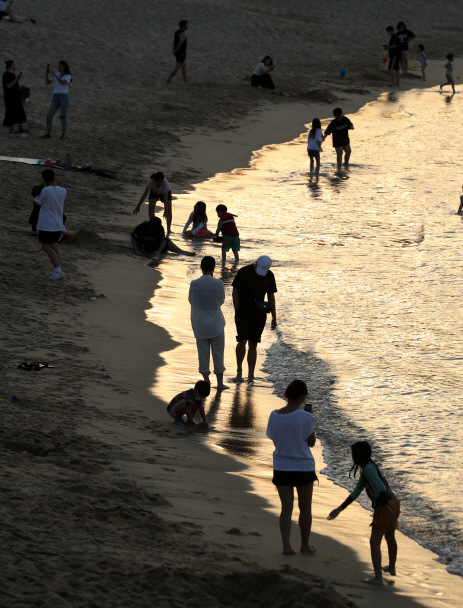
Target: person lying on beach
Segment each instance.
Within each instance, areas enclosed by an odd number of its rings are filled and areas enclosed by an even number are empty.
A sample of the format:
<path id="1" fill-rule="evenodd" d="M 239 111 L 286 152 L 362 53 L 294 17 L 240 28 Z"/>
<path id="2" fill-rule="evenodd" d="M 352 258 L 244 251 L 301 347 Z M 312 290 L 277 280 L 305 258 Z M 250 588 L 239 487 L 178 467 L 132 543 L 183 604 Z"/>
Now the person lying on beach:
<path id="1" fill-rule="evenodd" d="M 199 200 L 195 205 L 184 227 L 183 232 L 183 236 L 190 238 L 196 237 L 197 238 L 209 238 L 213 237 L 213 233 L 207 229 L 207 222 L 208 220 L 206 212 L 206 204 Z M 193 224 L 192 230 L 188 230 L 189 224 Z"/>
<path id="2" fill-rule="evenodd" d="M 200 380 L 195 385 L 193 389 L 189 389 L 178 394 L 171 400 L 167 407 L 168 414 L 174 419 L 174 423 L 181 426 L 195 426 L 194 417 L 198 410 L 204 424 L 208 424 L 203 404 L 204 399 L 210 395 L 210 384 L 204 380 Z M 182 417 L 186 415 L 187 421 Z"/>
<path id="3" fill-rule="evenodd" d="M 400 514 L 400 502 L 393 493 L 386 479 L 378 467 L 371 458 L 372 449 L 369 443 L 365 441 L 358 441 L 351 446 L 353 465 L 350 471 L 354 470 L 354 479 L 359 467 L 362 473 L 354 490 L 346 500 L 329 514 L 328 520 L 334 519 L 359 496 L 364 488 L 372 502 L 374 510 L 370 542 L 372 560 L 375 574 L 374 578 L 364 579 L 363 582 L 376 585 L 383 585 L 382 571 L 386 572 L 393 576 L 396 576 L 397 543 L 395 537 L 395 531 L 398 526 L 398 518 Z M 389 558 L 389 565 L 381 568 L 381 542 L 384 535 L 387 543 Z"/>
<path id="4" fill-rule="evenodd" d="M 150 178 L 146 185 L 146 188 L 133 212 L 134 216 L 138 214 L 142 205 L 145 200 L 147 195 L 149 194 L 148 201 L 148 214 L 150 219 L 155 216 L 155 212 L 156 202 L 161 201 L 164 205 L 164 218 L 166 219 L 167 229 L 167 234 L 170 234 L 171 230 L 172 214 L 172 194 L 170 185 L 162 172 L 156 172 L 150 176 Z"/>
<path id="5" fill-rule="evenodd" d="M 354 126 L 350 120 L 345 116 L 344 116 L 341 108 L 335 108 L 333 111 L 334 118 L 328 126 L 324 133 L 323 142 L 329 134 L 332 134 L 333 147 L 336 149 L 338 169 L 342 166 L 343 151 L 345 154 L 344 159 L 344 163 L 347 168 L 351 153 L 350 138 L 349 140 L 348 130 L 353 130 Z"/>
<path id="6" fill-rule="evenodd" d="M 236 265 L 239 261 L 240 239 L 238 230 L 234 219 L 236 215 L 229 213 L 226 206 L 221 204 L 216 207 L 216 212 L 219 220 L 215 236 L 217 237 L 221 231 L 223 235 L 222 250 L 222 263 L 225 264 L 226 260 L 226 254 L 231 248 L 233 252 Z"/>
<path id="7" fill-rule="evenodd" d="M 314 161 L 315 159 L 316 166 L 315 173 L 319 175 L 320 165 L 320 156 L 322 139 L 323 139 L 320 120 L 318 118 L 314 118 L 312 122 L 312 127 L 309 132 L 307 149 L 310 160 L 310 172 L 312 173 L 314 170 Z"/>
<path id="8" fill-rule="evenodd" d="M 308 392 L 305 382 L 297 379 L 288 384 L 283 397 L 287 400 L 287 405 L 281 409 L 275 410 L 270 414 L 266 434 L 273 441 L 275 448 L 273 455 L 273 483 L 277 488 L 281 502 L 280 525 L 280 531 L 283 543 L 283 555 L 293 555 L 297 553 L 291 547 L 290 536 L 294 496 L 294 488 L 296 488 L 300 512 L 299 523 L 301 542 L 300 553 L 315 554 L 315 548 L 309 544 L 312 521 L 312 505 L 313 483 L 318 479 L 315 470 L 315 462 L 310 449 L 316 442 L 315 430 L 316 421 L 312 414 L 299 408 L 306 399 Z"/>
<path id="9" fill-rule="evenodd" d="M 454 58 L 454 54 L 447 54 L 446 57 L 448 61 L 445 65 L 447 82 L 440 85 L 440 89 L 441 91 L 444 86 L 451 85 L 453 93 L 454 94 L 455 94 L 455 90 L 453 74 L 453 66 L 452 62 Z"/>
<path id="10" fill-rule="evenodd" d="M 190 256 L 196 256 L 195 252 L 190 252 L 182 250 L 177 246 L 168 238 L 166 238 L 160 217 L 155 217 L 142 223 L 135 228 L 131 235 L 131 243 L 135 254 L 148 257 L 158 257 L 163 251 L 170 251 L 178 254 Z"/>
<path id="11" fill-rule="evenodd" d="M 251 86 L 259 88 L 268 88 L 272 90 L 272 93 L 276 93 L 276 89 L 272 79 L 269 73 L 274 70 L 277 65 L 273 63 L 273 59 L 269 56 L 265 56 L 261 63 L 257 65 L 252 75 L 251 82 Z"/>
<path id="12" fill-rule="evenodd" d="M 179 28 L 175 33 L 172 51 L 176 60 L 176 65 L 166 82 L 169 84 L 178 71 L 181 69 L 185 84 L 187 83 L 186 64 L 187 38 L 188 22 L 187 20 L 181 20 L 179 23 Z"/>
<path id="13" fill-rule="evenodd" d="M 397 35 L 394 31 L 393 26 L 387 26 L 386 31 L 390 37 L 388 45 L 383 45 L 383 48 L 389 52 L 389 62 L 388 69 L 392 83 L 388 86 L 399 86 L 400 82 L 400 60 L 402 52 L 399 47 L 399 40 Z"/>

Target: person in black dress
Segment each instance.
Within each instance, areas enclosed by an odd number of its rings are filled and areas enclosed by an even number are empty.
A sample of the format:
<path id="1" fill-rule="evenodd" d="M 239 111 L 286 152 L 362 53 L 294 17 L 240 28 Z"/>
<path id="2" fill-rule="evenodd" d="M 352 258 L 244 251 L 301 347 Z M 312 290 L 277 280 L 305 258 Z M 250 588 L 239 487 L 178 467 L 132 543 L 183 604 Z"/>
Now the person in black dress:
<path id="1" fill-rule="evenodd" d="M 21 88 L 19 81 L 22 76 L 22 72 L 16 76 L 15 72 L 16 68 L 16 63 L 12 60 L 6 61 L 6 69 L 3 75 L 2 80 L 4 97 L 5 111 L 5 115 L 2 126 L 9 127 L 11 133 L 13 133 L 14 125 L 18 123 L 20 132 L 26 132 L 25 124 L 27 120 L 20 94 Z"/>
<path id="2" fill-rule="evenodd" d="M 188 29 L 188 21 L 183 20 L 179 22 L 179 29 L 175 32 L 172 52 L 175 56 L 176 60 L 176 65 L 166 82 L 170 83 L 173 77 L 181 70 L 185 82 L 188 82 L 187 78 L 186 69 L 187 34 L 186 36 L 186 32 Z"/>

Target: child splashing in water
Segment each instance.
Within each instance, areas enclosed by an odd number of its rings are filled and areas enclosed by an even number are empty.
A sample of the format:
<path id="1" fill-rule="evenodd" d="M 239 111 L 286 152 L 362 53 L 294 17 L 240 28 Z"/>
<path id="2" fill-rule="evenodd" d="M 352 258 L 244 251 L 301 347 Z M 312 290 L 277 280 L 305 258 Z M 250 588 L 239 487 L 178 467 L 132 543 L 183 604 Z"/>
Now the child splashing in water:
<path id="1" fill-rule="evenodd" d="M 371 458 L 371 446 L 365 441 L 359 441 L 351 446 L 353 463 L 354 478 L 360 466 L 362 472 L 354 490 L 346 500 L 329 514 L 328 520 L 334 519 L 359 496 L 364 488 L 372 502 L 374 510 L 370 543 L 372 560 L 375 574 L 373 578 L 366 579 L 362 582 L 378 585 L 383 585 L 382 571 L 386 572 L 393 576 L 396 576 L 397 543 L 395 537 L 395 532 L 400 511 L 400 503 L 391 490 L 386 479 Z M 389 565 L 381 569 L 381 542 L 384 535 L 387 543 L 389 558 Z"/>
<path id="2" fill-rule="evenodd" d="M 193 212 L 191 213 L 183 230 L 183 234 L 187 237 L 195 237 L 204 238 L 213 237 L 213 233 L 207 229 L 207 222 L 208 220 L 206 212 L 206 203 L 200 201 L 195 204 Z M 193 226 L 192 230 L 187 230 L 192 222 Z"/>

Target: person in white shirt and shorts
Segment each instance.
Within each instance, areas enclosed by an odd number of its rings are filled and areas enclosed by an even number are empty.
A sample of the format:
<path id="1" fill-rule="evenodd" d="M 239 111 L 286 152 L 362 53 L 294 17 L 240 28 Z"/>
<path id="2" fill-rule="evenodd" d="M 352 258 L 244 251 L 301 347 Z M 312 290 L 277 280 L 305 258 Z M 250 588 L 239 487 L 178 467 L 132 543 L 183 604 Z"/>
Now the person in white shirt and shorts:
<path id="1" fill-rule="evenodd" d="M 155 212 L 156 202 L 161 201 L 164 205 L 164 218 L 166 219 L 167 229 L 167 236 L 171 232 L 172 212 L 172 194 L 170 185 L 162 172 L 159 172 L 152 174 L 138 203 L 133 212 L 134 215 L 138 214 L 143 203 L 148 195 L 148 211 L 150 219 L 155 216 Z"/>
<path id="2" fill-rule="evenodd" d="M 40 193 L 34 200 L 35 204 L 40 206 L 40 210 L 36 228 L 39 232 L 39 241 L 42 247 L 42 250 L 46 253 L 54 268 L 53 272 L 45 273 L 52 280 L 63 279 L 65 275 L 61 268 L 61 261 L 58 243 L 61 237 L 63 225 L 63 218 L 64 202 L 66 195 L 66 190 L 59 185 L 55 184 L 55 172 L 51 169 L 46 169 L 42 172 L 43 188 Z"/>

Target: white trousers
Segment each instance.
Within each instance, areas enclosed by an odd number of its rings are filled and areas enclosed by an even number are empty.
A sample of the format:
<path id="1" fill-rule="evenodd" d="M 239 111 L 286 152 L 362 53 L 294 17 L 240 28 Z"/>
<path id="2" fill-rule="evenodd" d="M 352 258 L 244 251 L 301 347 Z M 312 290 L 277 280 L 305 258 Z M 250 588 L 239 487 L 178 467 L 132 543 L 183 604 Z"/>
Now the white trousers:
<path id="1" fill-rule="evenodd" d="M 210 365 L 210 353 L 212 350 L 212 357 L 214 365 L 214 374 L 219 374 L 225 372 L 224 359 L 225 338 L 224 331 L 222 333 L 215 337 L 204 339 L 196 339 L 199 363 L 199 372 L 202 374 L 210 374 L 209 363 Z"/>

